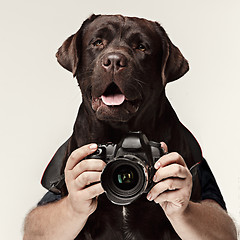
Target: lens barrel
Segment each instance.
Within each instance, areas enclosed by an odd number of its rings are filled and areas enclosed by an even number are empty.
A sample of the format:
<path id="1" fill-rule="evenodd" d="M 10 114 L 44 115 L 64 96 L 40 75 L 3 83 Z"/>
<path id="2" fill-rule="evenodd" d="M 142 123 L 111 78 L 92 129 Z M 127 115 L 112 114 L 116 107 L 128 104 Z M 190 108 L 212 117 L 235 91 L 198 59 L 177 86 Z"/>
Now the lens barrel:
<path id="1" fill-rule="evenodd" d="M 125 205 L 129 204 L 136 199 L 146 190 L 148 183 L 148 174 L 147 167 L 144 161 L 142 161 L 139 157 L 132 155 L 127 155 L 125 156 L 116 158 L 109 162 L 107 164 L 102 173 L 101 177 L 101 181 L 103 188 L 105 191 L 109 200 L 116 204 L 121 205 Z"/>

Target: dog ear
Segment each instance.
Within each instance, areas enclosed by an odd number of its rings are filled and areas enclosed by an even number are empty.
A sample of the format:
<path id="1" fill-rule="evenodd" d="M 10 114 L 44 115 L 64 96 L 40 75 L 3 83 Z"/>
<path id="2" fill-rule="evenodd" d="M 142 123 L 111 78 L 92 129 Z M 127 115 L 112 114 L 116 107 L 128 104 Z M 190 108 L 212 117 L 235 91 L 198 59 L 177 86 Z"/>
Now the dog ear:
<path id="1" fill-rule="evenodd" d="M 162 39 L 163 50 L 162 57 L 162 80 L 164 85 L 165 85 L 169 82 L 176 80 L 183 76 L 189 69 L 189 65 L 187 60 L 184 57 L 178 48 L 172 43 L 164 29 L 157 23 L 158 27 L 160 31 L 160 35 Z"/>
<path id="2" fill-rule="evenodd" d="M 68 70 L 72 72 L 74 77 L 76 76 L 76 73 L 79 60 L 78 56 L 77 51 L 76 43 L 77 33 L 71 36 L 66 40 L 64 42 L 60 48 L 59 48 L 57 53 L 56 54 L 57 60 L 61 66 Z"/>
<path id="3" fill-rule="evenodd" d="M 80 60 L 81 44 L 83 32 L 84 30 L 90 22 L 94 21 L 96 18 L 100 16 L 101 15 L 96 15 L 92 14 L 88 19 L 84 21 L 81 27 L 78 31 L 78 32 L 69 37 L 67 40 L 66 39 L 60 48 L 59 48 L 57 53 L 56 54 L 57 60 L 61 66 L 68 70 L 72 72 L 74 77 L 76 76 L 78 65 L 79 67 Z"/>

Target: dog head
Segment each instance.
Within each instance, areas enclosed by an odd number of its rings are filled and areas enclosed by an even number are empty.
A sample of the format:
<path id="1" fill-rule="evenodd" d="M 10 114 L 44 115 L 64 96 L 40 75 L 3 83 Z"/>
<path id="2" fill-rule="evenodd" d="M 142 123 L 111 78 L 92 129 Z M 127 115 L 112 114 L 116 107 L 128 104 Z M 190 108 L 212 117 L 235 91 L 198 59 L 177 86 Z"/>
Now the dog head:
<path id="1" fill-rule="evenodd" d="M 93 15 L 84 22 L 78 32 L 69 37 L 59 49 L 56 55 L 58 61 L 63 67 L 72 72 L 77 79 L 82 92 L 83 102 L 90 109 L 94 112 L 99 120 L 111 122 L 126 122 L 138 113 L 141 112 L 153 105 L 158 105 L 160 97 L 166 84 L 179 78 L 189 70 L 188 63 L 177 47 L 173 45 L 165 31 L 158 23 L 139 18 L 129 17 L 124 17 L 120 15 Z"/>

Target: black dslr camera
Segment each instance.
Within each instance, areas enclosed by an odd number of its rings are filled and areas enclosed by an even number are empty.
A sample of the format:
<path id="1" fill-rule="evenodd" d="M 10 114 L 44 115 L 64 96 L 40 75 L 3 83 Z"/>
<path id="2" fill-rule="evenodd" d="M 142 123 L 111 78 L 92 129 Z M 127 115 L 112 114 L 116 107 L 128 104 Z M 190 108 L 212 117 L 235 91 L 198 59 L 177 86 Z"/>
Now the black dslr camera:
<path id="1" fill-rule="evenodd" d="M 109 200 L 118 205 L 125 205 L 129 204 L 136 199 L 143 193 L 147 193 L 152 188 L 153 184 L 152 178 L 153 178 L 155 172 L 154 165 L 157 160 L 163 155 L 163 152 L 160 143 L 149 141 L 145 135 L 140 132 L 131 132 L 117 144 L 110 143 L 103 145 L 98 145 L 97 151 L 86 158 L 93 159 L 101 159 L 107 163 L 101 175 L 101 182 L 104 189 Z"/>

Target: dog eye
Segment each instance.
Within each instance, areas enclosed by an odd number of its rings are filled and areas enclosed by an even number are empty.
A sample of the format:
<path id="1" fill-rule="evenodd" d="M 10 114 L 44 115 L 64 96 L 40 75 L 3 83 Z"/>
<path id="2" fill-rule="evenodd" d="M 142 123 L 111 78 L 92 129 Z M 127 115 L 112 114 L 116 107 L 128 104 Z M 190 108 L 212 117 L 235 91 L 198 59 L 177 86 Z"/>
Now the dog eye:
<path id="1" fill-rule="evenodd" d="M 93 43 L 94 46 L 98 47 L 103 45 L 103 41 L 99 39 L 94 42 Z"/>
<path id="2" fill-rule="evenodd" d="M 145 52 L 146 51 L 146 47 L 142 44 L 139 44 L 136 49 L 141 50 L 139 51 Z"/>

